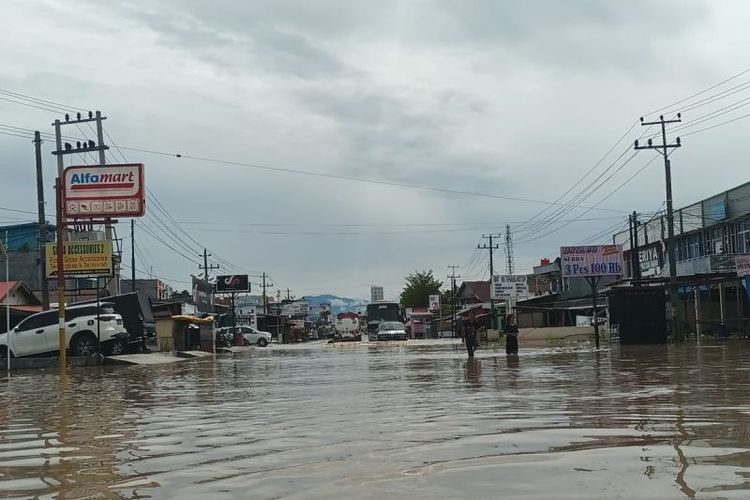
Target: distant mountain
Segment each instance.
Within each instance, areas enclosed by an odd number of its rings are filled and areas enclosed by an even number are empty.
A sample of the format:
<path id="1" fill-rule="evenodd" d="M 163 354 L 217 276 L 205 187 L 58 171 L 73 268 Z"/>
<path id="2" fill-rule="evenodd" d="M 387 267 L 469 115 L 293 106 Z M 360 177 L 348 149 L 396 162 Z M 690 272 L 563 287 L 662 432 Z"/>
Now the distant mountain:
<path id="1" fill-rule="evenodd" d="M 332 314 L 337 314 L 340 312 L 352 311 L 354 312 L 370 303 L 368 300 L 362 299 L 341 297 L 329 294 L 323 294 L 321 295 L 305 296 L 305 299 L 308 300 L 312 308 L 318 307 L 323 304 L 330 304 Z"/>

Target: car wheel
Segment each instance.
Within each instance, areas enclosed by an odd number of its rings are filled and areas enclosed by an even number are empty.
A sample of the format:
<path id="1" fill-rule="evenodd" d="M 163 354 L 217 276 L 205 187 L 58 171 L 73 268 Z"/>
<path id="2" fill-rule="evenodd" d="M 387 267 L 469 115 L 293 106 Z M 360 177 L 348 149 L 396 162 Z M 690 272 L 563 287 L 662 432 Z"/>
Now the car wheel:
<path id="1" fill-rule="evenodd" d="M 265 347 L 268 345 L 268 341 L 264 338 L 260 338 L 259 340 L 258 338 L 257 345 L 260 347 Z"/>
<path id="2" fill-rule="evenodd" d="M 124 354 L 125 350 L 125 344 L 122 340 L 118 340 L 110 344 L 108 351 L 110 355 L 119 355 Z"/>
<path id="3" fill-rule="evenodd" d="M 93 334 L 88 333 L 79 335 L 75 340 L 72 346 L 72 351 L 75 356 L 83 357 L 92 356 L 98 352 L 97 339 Z"/>

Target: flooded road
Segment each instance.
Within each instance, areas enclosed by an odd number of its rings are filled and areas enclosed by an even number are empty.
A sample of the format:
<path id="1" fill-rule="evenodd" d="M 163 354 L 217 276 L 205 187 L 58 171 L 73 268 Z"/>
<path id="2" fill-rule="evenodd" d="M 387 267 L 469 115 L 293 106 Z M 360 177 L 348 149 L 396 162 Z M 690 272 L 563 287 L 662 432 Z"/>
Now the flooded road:
<path id="1" fill-rule="evenodd" d="M 75 369 L 62 381 L 55 372 L 24 372 L 0 381 L 0 497 L 79 498 L 578 498 L 749 498 L 750 492 L 750 349 L 744 343 L 721 347 L 672 346 L 622 348 L 599 352 L 555 348 L 522 349 L 520 359 L 510 361 L 499 351 L 481 349 L 473 363 L 451 344 L 421 345 L 414 341 L 407 345 L 310 345 L 288 349 L 274 348 L 168 365 Z"/>

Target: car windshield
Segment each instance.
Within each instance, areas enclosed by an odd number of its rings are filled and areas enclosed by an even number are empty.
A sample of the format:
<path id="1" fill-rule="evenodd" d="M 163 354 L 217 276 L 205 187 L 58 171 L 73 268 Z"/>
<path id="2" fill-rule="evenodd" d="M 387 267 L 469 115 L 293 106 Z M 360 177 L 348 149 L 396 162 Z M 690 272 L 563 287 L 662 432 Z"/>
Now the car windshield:
<path id="1" fill-rule="evenodd" d="M 402 330 L 404 329 L 404 325 L 402 323 L 398 322 L 383 322 L 379 324 L 379 330 L 383 331 L 390 330 Z"/>

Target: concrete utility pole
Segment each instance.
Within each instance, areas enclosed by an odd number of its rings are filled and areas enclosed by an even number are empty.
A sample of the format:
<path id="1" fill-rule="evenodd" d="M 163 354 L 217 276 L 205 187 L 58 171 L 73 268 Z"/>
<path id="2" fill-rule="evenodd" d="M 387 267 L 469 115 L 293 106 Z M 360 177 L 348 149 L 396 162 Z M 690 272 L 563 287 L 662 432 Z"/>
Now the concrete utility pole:
<path id="1" fill-rule="evenodd" d="M 494 271 L 493 256 L 494 250 L 499 248 L 499 245 L 493 243 L 493 238 L 500 238 L 501 234 L 491 234 L 485 235 L 484 233 L 481 237 L 489 240 L 489 244 L 479 245 L 476 247 L 479 249 L 489 250 L 490 292 L 491 320 L 492 330 L 496 329 L 496 320 L 494 302 L 492 298 L 492 290 L 494 275 Z"/>
<path id="2" fill-rule="evenodd" d="M 46 267 L 46 245 L 48 236 L 45 212 L 45 208 L 43 178 L 41 145 L 42 143 L 41 136 L 39 131 L 35 131 L 34 135 L 36 170 L 38 208 L 38 232 L 39 264 L 40 281 L 42 296 L 43 311 L 49 310 L 49 285 L 47 280 Z"/>
<path id="3" fill-rule="evenodd" d="M 506 265 L 506 274 L 513 275 L 515 270 L 514 267 L 514 258 L 513 241 L 510 223 L 506 225 L 505 239 Z"/>
<path id="4" fill-rule="evenodd" d="M 6 298 L 6 335 L 7 339 L 6 352 L 6 359 L 8 376 L 10 376 L 11 366 L 12 337 L 10 327 L 10 306 L 11 300 L 9 288 Z M 5 239 L 4 244 L 0 242 L 0 247 L 5 258 L 5 278 L 7 283 L 10 284 L 9 273 L 9 262 L 10 260 L 8 244 L 8 231 L 6 228 L 5 233 Z"/>
<path id="5" fill-rule="evenodd" d="M 220 269 L 218 265 L 212 264 L 209 266 L 208 261 L 208 257 L 213 255 L 208 253 L 206 248 L 204 248 L 203 254 L 198 256 L 201 257 L 202 255 L 205 264 L 201 267 L 199 263 L 199 270 L 204 270 L 204 279 L 208 281 L 209 275 L 210 270 Z"/>
<path id="6" fill-rule="evenodd" d="M 135 292 L 136 269 L 135 252 L 134 227 L 134 223 L 135 219 L 131 219 L 131 292 Z"/>
<path id="7" fill-rule="evenodd" d="M 452 338 L 456 337 L 455 325 L 456 311 L 457 307 L 456 280 L 461 275 L 456 275 L 456 269 L 460 267 L 456 265 L 448 265 L 452 272 L 447 277 L 451 279 L 452 301 L 452 315 L 451 320 L 452 334 Z"/>
<path id="8" fill-rule="evenodd" d="M 101 122 L 104 118 L 97 110 L 95 118 L 93 113 L 89 112 L 87 118 L 78 113 L 73 121 L 69 115 L 65 114 L 65 121 L 55 120 L 53 124 L 55 130 L 56 148 L 52 153 L 57 159 L 57 177 L 55 185 L 56 193 L 56 241 L 57 275 L 58 325 L 59 366 L 62 371 L 67 364 L 66 355 L 65 296 L 65 283 L 63 250 L 65 229 L 68 223 L 63 216 L 64 209 L 63 202 L 63 183 L 64 155 L 87 153 L 98 151 L 100 163 L 104 166 L 105 160 L 104 151 L 110 148 L 103 144 Z M 97 121 L 98 145 L 91 141 L 77 142 L 75 147 L 67 142 L 63 150 L 61 126 L 83 123 Z"/>
<path id="9" fill-rule="evenodd" d="M 263 291 L 262 296 L 263 300 L 264 314 L 268 314 L 268 308 L 267 291 L 266 293 L 267 288 L 274 287 L 273 283 L 267 283 L 266 278 L 267 280 L 268 276 L 266 272 L 262 272 L 262 287 Z"/>
<path id="10" fill-rule="evenodd" d="M 98 148 L 99 164 L 103 166 L 106 165 L 106 158 L 105 153 L 106 149 L 103 137 L 103 128 L 102 121 L 107 118 L 102 116 L 100 111 L 96 111 L 94 121 L 96 122 L 97 142 Z M 113 279 L 107 284 L 107 288 L 110 295 L 119 295 L 120 291 L 120 279 L 121 257 L 115 258 L 114 257 L 113 275 Z M 110 222 L 105 225 L 105 239 L 113 242 L 113 227 Z"/>
<path id="11" fill-rule="evenodd" d="M 651 149 L 657 151 L 663 156 L 665 172 L 667 220 L 667 251 L 669 266 L 670 283 L 669 290 L 671 308 L 672 332 L 675 337 L 681 339 L 682 335 L 678 326 L 676 311 L 678 304 L 677 290 L 674 282 L 677 276 L 676 267 L 676 258 L 674 232 L 674 221 L 671 174 L 671 162 L 669 158 L 669 150 L 681 147 L 681 142 L 678 136 L 673 144 L 668 144 L 666 134 L 666 124 L 681 123 L 681 114 L 677 113 L 677 119 L 667 120 L 661 114 L 658 121 L 647 122 L 641 117 L 641 126 L 661 125 L 662 144 L 653 144 L 652 139 L 648 139 L 646 147 L 639 145 L 639 141 L 635 140 L 634 147 L 637 150 Z"/>

